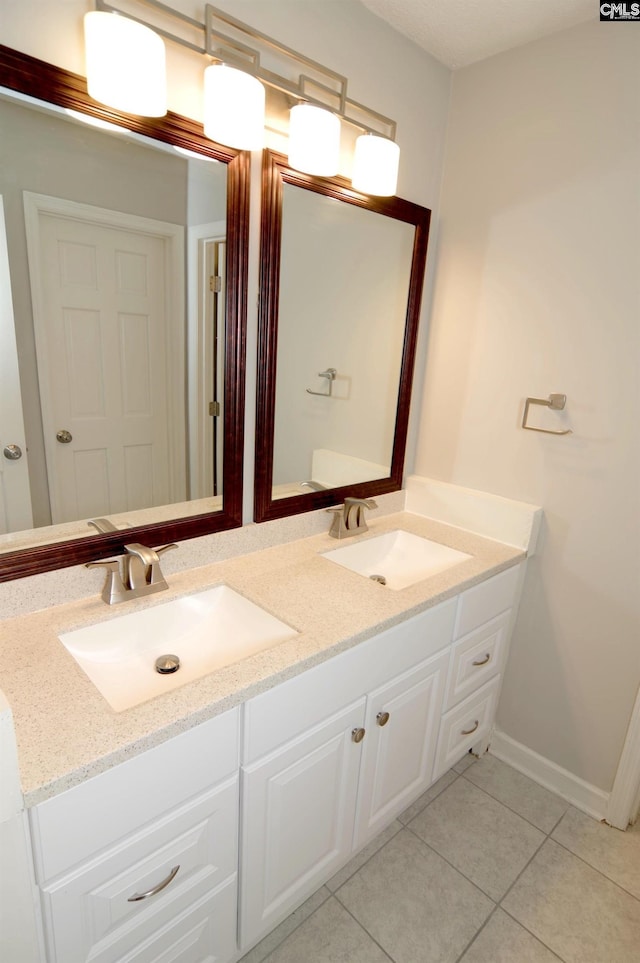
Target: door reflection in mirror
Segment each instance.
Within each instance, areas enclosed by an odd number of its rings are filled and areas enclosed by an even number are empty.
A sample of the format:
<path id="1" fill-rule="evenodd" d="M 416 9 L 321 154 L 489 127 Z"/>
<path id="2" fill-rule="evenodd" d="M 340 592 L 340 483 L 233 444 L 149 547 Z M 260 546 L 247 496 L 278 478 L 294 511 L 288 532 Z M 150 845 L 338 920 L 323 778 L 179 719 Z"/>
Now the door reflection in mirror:
<path id="1" fill-rule="evenodd" d="M 171 147 L 123 131 L 121 135 L 95 130 L 62 114 L 3 99 L 0 103 L 0 191 L 5 199 L 7 237 L 35 526 L 39 526 L 204 499 L 198 511 L 207 512 L 222 508 L 222 446 L 213 429 L 222 398 L 224 358 L 224 259 L 227 165 L 179 154 Z M 59 429 L 69 430 L 74 440 L 62 446 L 55 440 Z M 166 516 L 175 518 L 185 513 L 178 508 Z"/>
<path id="2" fill-rule="evenodd" d="M 274 441 L 273 498 L 311 490 L 300 482 L 310 481 L 327 489 L 382 478 L 390 474 L 415 230 L 415 226 L 291 184 L 284 184 L 283 191 Z M 335 370 L 328 394 L 323 371 Z M 310 385 L 319 393 L 307 391 Z"/>

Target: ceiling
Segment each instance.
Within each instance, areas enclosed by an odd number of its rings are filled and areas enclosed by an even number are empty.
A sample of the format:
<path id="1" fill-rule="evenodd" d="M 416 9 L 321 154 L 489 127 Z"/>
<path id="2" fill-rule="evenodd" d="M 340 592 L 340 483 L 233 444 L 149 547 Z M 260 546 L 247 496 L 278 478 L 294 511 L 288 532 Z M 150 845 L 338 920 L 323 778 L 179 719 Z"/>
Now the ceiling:
<path id="1" fill-rule="evenodd" d="M 597 0 L 361 0 L 366 7 L 397 30 L 406 35 L 445 65 L 453 69 L 464 67 L 493 55 L 587 20 L 595 19 L 600 15 Z"/>

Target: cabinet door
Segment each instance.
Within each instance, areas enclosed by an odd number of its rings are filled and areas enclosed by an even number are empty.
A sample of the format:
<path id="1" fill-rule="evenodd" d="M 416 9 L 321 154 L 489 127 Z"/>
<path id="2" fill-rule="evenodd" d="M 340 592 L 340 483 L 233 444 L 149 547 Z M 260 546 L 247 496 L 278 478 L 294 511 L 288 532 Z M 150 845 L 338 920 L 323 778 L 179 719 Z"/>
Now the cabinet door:
<path id="1" fill-rule="evenodd" d="M 358 850 L 413 801 L 429 784 L 433 766 L 448 658 L 447 652 L 424 662 L 371 693 L 367 700 L 364 748 L 358 795 L 357 814 L 354 835 L 354 849 Z"/>
<path id="2" fill-rule="evenodd" d="M 241 841 L 241 904 L 240 917 L 241 949 L 245 951 L 281 920 L 347 861 L 350 855 L 362 743 L 355 742 L 353 732 L 363 726 L 365 701 L 364 697 L 245 770 L 242 777 L 243 816 Z"/>

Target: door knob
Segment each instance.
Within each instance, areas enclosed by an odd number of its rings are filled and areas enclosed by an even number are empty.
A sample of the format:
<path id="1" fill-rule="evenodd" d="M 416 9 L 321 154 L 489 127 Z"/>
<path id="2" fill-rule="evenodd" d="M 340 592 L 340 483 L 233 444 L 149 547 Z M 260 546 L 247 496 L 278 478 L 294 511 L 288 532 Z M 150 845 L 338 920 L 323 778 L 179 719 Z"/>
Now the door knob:
<path id="1" fill-rule="evenodd" d="M 22 450 L 19 446 L 14 444 L 11 444 L 4 447 L 3 452 L 5 458 L 9 460 L 19 460 L 22 456 Z"/>
<path id="2" fill-rule="evenodd" d="M 72 440 L 72 435 L 67 429 L 64 429 L 57 431 L 56 436 L 57 441 L 63 444 L 69 444 Z"/>

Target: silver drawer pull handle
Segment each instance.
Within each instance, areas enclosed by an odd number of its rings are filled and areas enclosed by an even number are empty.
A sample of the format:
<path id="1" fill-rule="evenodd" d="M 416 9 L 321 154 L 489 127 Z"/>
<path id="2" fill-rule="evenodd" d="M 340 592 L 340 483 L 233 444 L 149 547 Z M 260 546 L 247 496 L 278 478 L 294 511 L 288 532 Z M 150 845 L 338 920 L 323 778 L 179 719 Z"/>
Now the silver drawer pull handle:
<path id="1" fill-rule="evenodd" d="M 490 661 L 491 655 L 490 653 L 487 653 L 483 659 L 477 660 L 472 662 L 473 667 L 478 667 L 486 664 Z"/>
<path id="2" fill-rule="evenodd" d="M 129 897 L 127 901 L 131 902 L 144 900 L 158 893 L 171 883 L 177 874 L 181 866 L 178 864 L 171 869 L 167 877 L 157 885 L 151 889 L 143 893 L 136 893 Z"/>
<path id="3" fill-rule="evenodd" d="M 467 730 L 461 730 L 461 734 L 466 736 L 473 733 L 478 729 L 479 725 L 479 720 L 475 720 L 475 724 L 474 725 L 471 729 Z"/>

